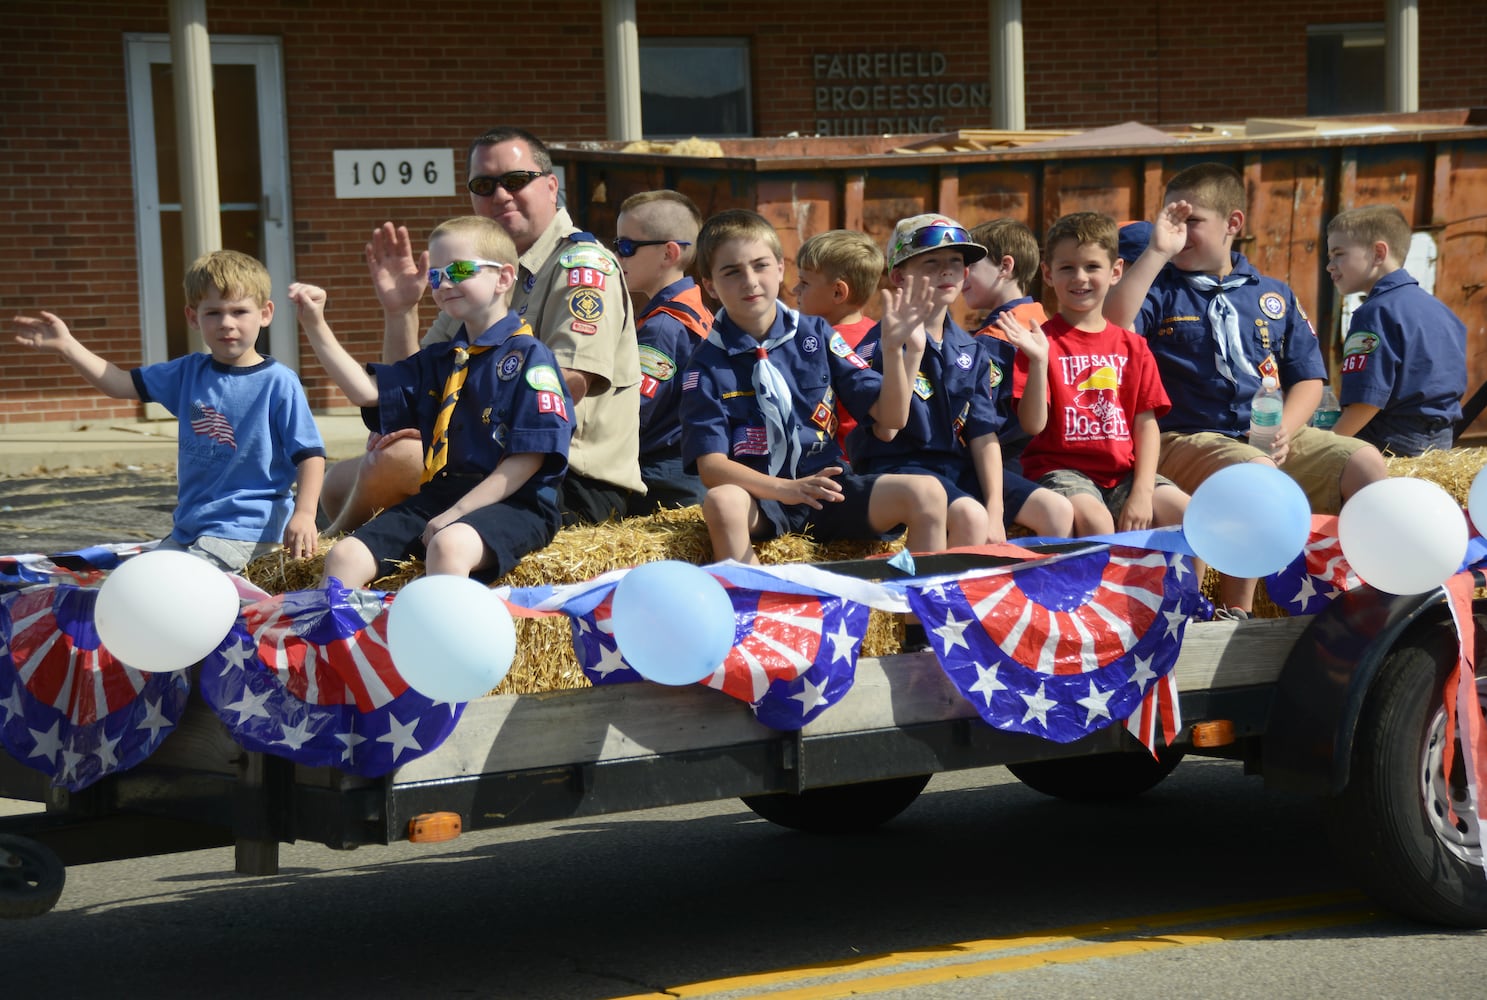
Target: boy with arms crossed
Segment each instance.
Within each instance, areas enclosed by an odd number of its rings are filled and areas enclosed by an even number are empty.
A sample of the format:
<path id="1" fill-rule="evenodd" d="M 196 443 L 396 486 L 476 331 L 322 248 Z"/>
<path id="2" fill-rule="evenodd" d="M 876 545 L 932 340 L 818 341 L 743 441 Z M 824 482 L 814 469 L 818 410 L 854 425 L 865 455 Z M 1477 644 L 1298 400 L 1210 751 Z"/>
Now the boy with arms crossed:
<path id="1" fill-rule="evenodd" d="M 323 445 L 298 378 L 292 371 L 256 351 L 257 338 L 274 316 L 269 274 L 261 262 L 237 251 L 220 250 L 198 257 L 184 279 L 187 325 L 201 335 L 210 353 L 193 353 L 174 360 L 125 371 L 81 346 L 58 316 L 43 311 L 39 319 L 15 316 L 16 342 L 62 355 L 90 384 L 112 398 L 159 402 L 178 419 L 178 500 L 171 534 L 158 547 L 189 552 L 232 572 L 282 544 L 294 559 L 315 555 L 319 541 L 315 520 L 325 465 Z"/>
<path id="2" fill-rule="evenodd" d="M 1344 210 L 1328 223 L 1328 272 L 1341 295 L 1364 292 L 1368 296 L 1352 315 L 1342 365 L 1341 415 L 1332 431 L 1340 435 L 1355 437 L 1398 455 L 1415 456 L 1431 449 L 1450 449 L 1454 425 L 1462 416 L 1460 400 L 1466 389 L 1466 329 L 1451 310 L 1421 287 L 1402 265 L 1411 237 L 1410 227 L 1397 207 L 1376 205 Z"/>
<path id="3" fill-rule="evenodd" d="M 859 420 L 871 414 L 884 428 L 901 428 L 908 411 L 905 359 L 923 350 L 923 340 L 910 344 L 911 325 L 896 325 L 884 334 L 895 351 L 881 378 L 821 318 L 803 315 L 777 301 L 783 278 L 783 250 L 773 226 L 756 212 L 730 209 L 707 221 L 698 239 L 698 272 L 707 291 L 723 304 L 707 341 L 695 351 L 682 384 L 683 457 L 709 488 L 702 507 L 716 559 L 758 563 L 752 542 L 807 529 L 819 540 L 879 537 L 905 523 L 911 551 L 931 551 L 944 548 L 946 497 L 937 480 L 922 476 L 864 476 L 844 473 L 835 436 L 835 403 L 839 395 Z"/>
<path id="4" fill-rule="evenodd" d="M 1180 523 L 1189 497 L 1156 472 L 1160 444 L 1157 419 L 1170 408 L 1150 350 L 1139 335 L 1110 324 L 1102 314 L 1106 295 L 1121 275 L 1116 222 L 1100 213 L 1080 212 L 1058 219 L 1049 230 L 1043 278 L 1057 295 L 1059 311 L 1043 325 L 1025 326 L 1009 311 L 997 318 L 1000 328 L 1019 349 L 1013 389 L 1023 426 L 1034 434 L 1022 457 L 1029 476 L 1072 501 L 1075 535 L 1098 535 Z"/>
<path id="5" fill-rule="evenodd" d="M 471 575 L 492 580 L 509 572 L 524 555 L 549 543 L 561 524 L 557 493 L 566 467 L 572 405 L 552 353 L 506 305 L 515 279 L 516 251 L 504 229 L 489 218 L 468 215 L 440 224 L 430 235 L 428 282 L 443 313 L 459 323 L 452 340 L 432 345 L 395 364 L 360 366 L 339 343 L 324 320 L 325 291 L 299 282 L 289 290 L 312 348 L 345 394 L 361 408 L 368 428 L 385 433 L 413 425 L 419 429 L 426 454 L 420 492 L 383 512 L 335 544 L 327 556 L 324 573 L 355 589 L 393 570 L 399 560 L 422 554 L 429 574 Z"/>

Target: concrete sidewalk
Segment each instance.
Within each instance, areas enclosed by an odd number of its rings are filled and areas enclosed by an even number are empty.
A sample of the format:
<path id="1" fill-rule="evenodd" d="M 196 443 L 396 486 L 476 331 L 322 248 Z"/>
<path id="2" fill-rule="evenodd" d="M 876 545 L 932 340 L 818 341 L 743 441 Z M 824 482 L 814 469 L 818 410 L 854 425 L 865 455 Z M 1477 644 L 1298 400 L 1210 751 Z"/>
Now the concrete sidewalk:
<path id="1" fill-rule="evenodd" d="M 7 430 L 0 434 L 0 476 L 19 476 L 53 474 L 67 470 L 108 468 L 117 465 L 175 465 L 177 453 L 177 422 L 170 420 L 143 422 L 116 421 L 97 423 L 78 430 L 53 429 L 35 432 Z M 364 452 L 367 431 L 358 414 L 315 415 L 330 460 L 353 457 Z"/>

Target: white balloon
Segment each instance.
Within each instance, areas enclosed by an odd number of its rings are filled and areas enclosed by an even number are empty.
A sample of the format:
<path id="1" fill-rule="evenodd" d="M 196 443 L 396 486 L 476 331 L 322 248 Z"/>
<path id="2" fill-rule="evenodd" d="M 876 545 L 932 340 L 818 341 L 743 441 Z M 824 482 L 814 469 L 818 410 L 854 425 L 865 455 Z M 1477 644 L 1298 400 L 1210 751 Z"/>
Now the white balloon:
<path id="1" fill-rule="evenodd" d="M 418 578 L 402 588 L 392 601 L 387 626 L 388 648 L 395 667 L 413 689 L 432 700 L 453 703 L 470 701 L 492 691 L 506 675 L 515 655 L 516 641 L 514 623 L 507 605 L 488 587 L 467 577 L 436 575 Z"/>
<path id="2" fill-rule="evenodd" d="M 146 672 L 167 672 L 182 669 L 199 661 L 222 642 L 238 617 L 240 606 L 237 590 L 227 575 L 202 558 L 181 551 L 155 550 L 128 559 L 106 576 L 99 590 L 94 610 L 94 623 L 102 646 L 126 665 Z"/>
<path id="3" fill-rule="evenodd" d="M 1371 483 L 1354 494 L 1343 506 L 1338 523 L 1339 542 L 1349 565 L 1365 583 L 1379 590 L 1400 595 L 1424 593 L 1438 587 L 1459 570 L 1468 546 L 1468 529 L 1459 503 L 1438 484 L 1416 478 L 1398 477 Z"/>

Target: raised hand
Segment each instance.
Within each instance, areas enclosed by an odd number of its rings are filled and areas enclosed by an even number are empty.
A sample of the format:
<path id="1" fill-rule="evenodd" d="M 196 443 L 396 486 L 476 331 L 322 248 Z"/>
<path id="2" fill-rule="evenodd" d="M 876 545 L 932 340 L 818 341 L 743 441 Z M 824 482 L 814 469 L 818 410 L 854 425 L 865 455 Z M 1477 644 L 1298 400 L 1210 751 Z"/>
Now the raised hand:
<path id="1" fill-rule="evenodd" d="M 911 352 L 923 350 L 925 345 L 925 321 L 934 311 L 934 288 L 929 278 L 921 275 L 908 275 L 903 286 L 883 290 L 880 294 L 881 310 L 881 341 L 884 348 L 907 349 Z"/>
<path id="2" fill-rule="evenodd" d="M 995 321 L 997 326 L 1005 335 L 1008 341 L 1034 363 L 1046 363 L 1048 355 L 1048 341 L 1039 324 L 1035 322 L 1030 326 L 1025 326 L 1008 310 L 999 315 Z"/>
<path id="3" fill-rule="evenodd" d="M 1193 211 L 1193 206 L 1185 201 L 1175 201 L 1165 205 L 1153 222 L 1149 246 L 1169 259 L 1182 252 L 1187 242 L 1187 222 Z"/>
<path id="4" fill-rule="evenodd" d="M 297 306 L 300 325 L 307 333 L 314 332 L 325 324 L 324 309 L 327 299 L 327 294 L 323 288 L 307 283 L 294 282 L 287 289 L 288 298 Z"/>
<path id="5" fill-rule="evenodd" d="M 387 221 L 373 231 L 371 239 L 365 246 L 366 259 L 374 290 L 384 310 L 391 313 L 407 312 L 417 307 L 426 286 L 427 252 L 415 258 L 407 228 Z"/>
<path id="6" fill-rule="evenodd" d="M 39 318 L 16 315 L 12 320 L 16 344 L 54 352 L 60 352 L 69 344 L 75 342 L 66 324 L 56 315 L 42 310 Z"/>

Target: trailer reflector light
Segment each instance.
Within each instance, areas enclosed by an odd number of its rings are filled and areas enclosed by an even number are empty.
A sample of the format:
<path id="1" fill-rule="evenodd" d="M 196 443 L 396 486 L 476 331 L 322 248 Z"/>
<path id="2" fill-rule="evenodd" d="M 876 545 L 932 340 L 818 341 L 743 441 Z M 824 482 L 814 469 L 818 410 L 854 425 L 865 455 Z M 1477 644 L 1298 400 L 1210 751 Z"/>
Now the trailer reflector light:
<path id="1" fill-rule="evenodd" d="M 410 842 L 421 843 L 434 843 L 456 839 L 462 832 L 462 820 L 460 814 L 453 812 L 424 813 L 414 817 L 409 821 L 408 838 Z"/>
<path id="2" fill-rule="evenodd" d="M 1232 721 L 1228 720 L 1213 720 L 1193 724 L 1191 731 L 1191 742 L 1196 747 L 1216 747 L 1228 745 L 1234 742 L 1236 738 Z"/>

